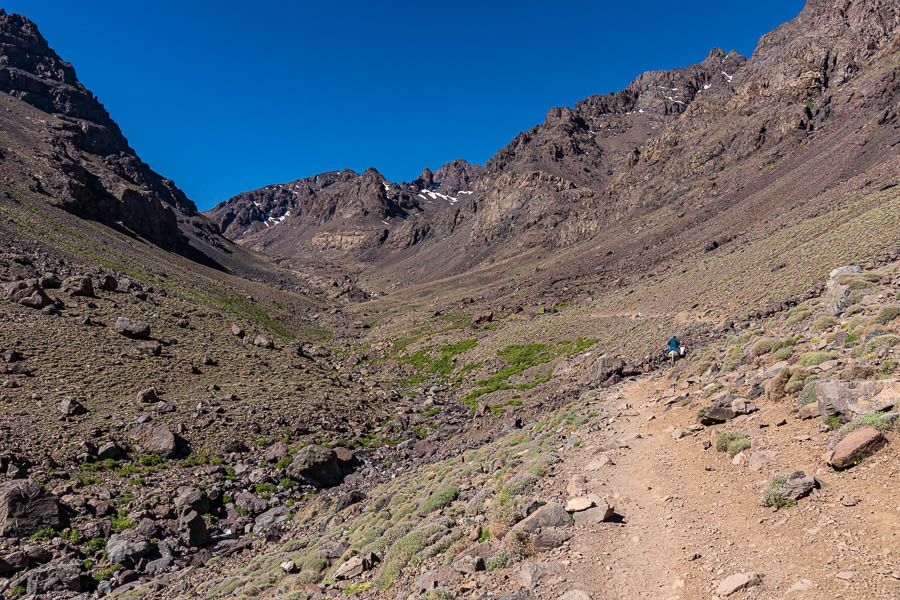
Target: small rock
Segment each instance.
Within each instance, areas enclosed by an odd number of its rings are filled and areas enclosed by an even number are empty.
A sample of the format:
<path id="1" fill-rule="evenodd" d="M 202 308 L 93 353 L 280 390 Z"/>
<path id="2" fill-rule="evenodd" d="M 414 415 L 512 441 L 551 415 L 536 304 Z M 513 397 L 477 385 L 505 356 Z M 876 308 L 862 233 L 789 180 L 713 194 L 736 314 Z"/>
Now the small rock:
<path id="1" fill-rule="evenodd" d="M 124 336 L 136 339 L 147 339 L 150 335 L 150 325 L 145 322 L 139 321 L 124 317 L 118 317 L 115 323 L 115 331 Z"/>
<path id="2" fill-rule="evenodd" d="M 720 582 L 715 592 L 720 595 L 727 596 L 739 591 L 761 584 L 761 578 L 759 574 L 751 572 L 749 573 L 740 573 L 732 575 Z"/>

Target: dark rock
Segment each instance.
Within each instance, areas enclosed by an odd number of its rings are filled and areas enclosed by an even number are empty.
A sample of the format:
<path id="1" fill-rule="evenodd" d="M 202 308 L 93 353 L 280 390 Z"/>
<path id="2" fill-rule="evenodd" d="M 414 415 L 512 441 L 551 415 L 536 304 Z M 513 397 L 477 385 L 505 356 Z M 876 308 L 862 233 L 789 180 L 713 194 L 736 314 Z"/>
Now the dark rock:
<path id="1" fill-rule="evenodd" d="M 63 523 L 61 508 L 59 502 L 55 496 L 44 491 L 39 484 L 31 480 L 15 480 L 0 484 L 0 536 L 16 538 L 29 536 L 42 529 L 49 527 L 59 529 Z"/>
<path id="2" fill-rule="evenodd" d="M 51 300 L 41 288 L 34 284 L 23 281 L 8 283 L 4 288 L 7 299 L 11 301 L 27 307 L 40 310 L 47 306 L 52 304 Z"/>
<path id="3" fill-rule="evenodd" d="M 128 434 L 133 443 L 138 447 L 141 452 L 148 454 L 155 454 L 166 458 L 170 458 L 175 454 L 177 445 L 177 438 L 171 431 L 168 426 L 160 422 L 152 421 L 133 425 L 129 430 Z"/>
<path id="4" fill-rule="evenodd" d="M 184 514 L 193 511 L 199 514 L 206 514 L 210 509 L 210 501 L 206 493 L 198 488 L 187 486 L 178 487 L 178 493 L 174 502 L 176 510 L 179 514 Z"/>
<path id="5" fill-rule="evenodd" d="M 138 391 L 136 398 L 137 402 L 142 403 L 155 403 L 159 401 L 158 393 L 155 388 L 151 387 Z"/>
<path id="6" fill-rule="evenodd" d="M 210 537 L 206 523 L 202 516 L 195 511 L 189 511 L 180 516 L 178 520 L 178 527 L 182 542 L 189 547 L 197 547 L 207 545 L 210 541 Z"/>
<path id="7" fill-rule="evenodd" d="M 287 457 L 289 450 L 287 444 L 280 441 L 273 444 L 267 448 L 263 455 L 263 460 L 270 463 L 276 463 Z"/>
<path id="8" fill-rule="evenodd" d="M 109 538 L 106 545 L 107 555 L 111 563 L 118 563 L 126 565 L 134 565 L 152 550 L 152 546 L 148 540 L 137 538 L 129 532 L 125 532 L 121 534 L 116 534 Z"/>
<path id="9" fill-rule="evenodd" d="M 86 408 L 82 404 L 83 398 L 66 397 L 60 402 L 59 411 L 66 416 L 75 416 L 84 414 L 88 412 Z"/>
<path id="10" fill-rule="evenodd" d="M 343 477 L 334 451 L 317 445 L 310 445 L 303 448 L 295 455 L 292 462 L 286 470 L 287 474 L 294 479 L 303 480 L 317 487 L 330 487 L 338 484 L 342 481 Z"/>
<path id="11" fill-rule="evenodd" d="M 271 529 L 285 522 L 290 511 L 290 508 L 286 506 L 278 506 L 263 513 L 255 519 L 253 527 L 253 532 L 257 534 L 266 533 Z"/>
<path id="12" fill-rule="evenodd" d="M 115 323 L 115 330 L 122 335 L 135 339 L 147 339 L 150 335 L 150 326 L 148 323 L 124 317 L 118 317 Z"/>
<path id="13" fill-rule="evenodd" d="M 51 564 L 36 568 L 28 574 L 26 589 L 28 595 L 47 594 L 57 592 L 83 592 L 89 590 L 89 580 L 82 571 L 82 566 L 80 562 L 70 562 L 59 564 Z"/>
<path id="14" fill-rule="evenodd" d="M 70 295 L 73 296 L 94 297 L 95 295 L 93 284 L 91 278 L 86 276 L 74 276 L 66 279 L 65 280 L 62 285 L 62 289 Z"/>

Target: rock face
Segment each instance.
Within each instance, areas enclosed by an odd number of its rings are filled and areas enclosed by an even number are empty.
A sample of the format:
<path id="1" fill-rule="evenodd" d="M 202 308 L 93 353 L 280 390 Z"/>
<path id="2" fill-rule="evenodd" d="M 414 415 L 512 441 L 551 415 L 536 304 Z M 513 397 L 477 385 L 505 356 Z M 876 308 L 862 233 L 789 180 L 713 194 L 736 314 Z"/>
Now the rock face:
<path id="1" fill-rule="evenodd" d="M 843 381 L 827 379 L 815 382 L 815 389 L 819 412 L 823 420 L 836 415 L 846 422 L 858 416 L 890 409 L 900 400 L 900 381 L 895 380 L 875 381 Z"/>
<path id="2" fill-rule="evenodd" d="M 330 487 L 338 484 L 342 481 L 343 477 L 334 451 L 317 445 L 310 445 L 303 448 L 296 454 L 287 469 L 288 476 L 304 480 L 317 487 Z"/>
<path id="3" fill-rule="evenodd" d="M 176 453 L 177 443 L 177 438 L 165 424 L 160 422 L 153 421 L 133 425 L 128 432 L 129 437 L 140 450 L 145 453 L 158 455 L 166 458 L 170 458 Z"/>
<path id="4" fill-rule="evenodd" d="M 39 484 L 31 480 L 15 480 L 0 484 L 0 536 L 7 537 L 27 537 L 42 529 L 49 527 L 57 529 L 63 525 L 61 507 L 56 497 L 44 491 Z"/>
<path id="5" fill-rule="evenodd" d="M 838 443 L 827 458 L 827 463 L 837 469 L 845 469 L 853 466 L 863 459 L 873 454 L 883 447 L 888 442 L 883 434 L 877 429 L 873 427 L 865 427 L 849 434 Z"/>

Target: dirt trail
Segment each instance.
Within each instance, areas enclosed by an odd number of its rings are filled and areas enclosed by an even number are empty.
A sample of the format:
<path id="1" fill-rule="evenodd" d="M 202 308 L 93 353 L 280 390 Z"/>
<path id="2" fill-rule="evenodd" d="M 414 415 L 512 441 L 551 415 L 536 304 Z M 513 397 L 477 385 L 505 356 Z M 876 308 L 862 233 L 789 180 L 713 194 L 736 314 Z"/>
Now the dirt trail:
<path id="1" fill-rule="evenodd" d="M 900 530 L 896 512 L 900 499 L 890 483 L 897 475 L 897 451 L 877 458 L 850 477 L 821 469 L 815 439 L 804 440 L 813 422 L 791 422 L 783 427 L 759 427 L 788 415 L 788 406 L 777 406 L 735 424 L 748 431 L 755 447 L 768 449 L 778 455 L 757 472 L 749 470 L 746 460 L 736 466 L 729 455 L 702 446 L 720 431 L 706 430 L 676 441 L 670 431 L 692 424 L 688 409 L 674 404 L 667 410 L 659 399 L 675 395 L 668 379 L 645 378 L 625 384 L 593 401 L 607 413 L 577 447 L 562 451 L 563 463 L 555 477 L 562 494 L 572 476 L 583 473 L 623 516 L 623 522 L 580 526 L 568 549 L 551 558 L 568 562 L 566 575 L 546 590 L 536 590 L 542 599 L 573 589 L 586 590 L 594 600 L 633 598 L 686 599 L 715 597 L 717 583 L 734 573 L 757 572 L 763 577 L 762 584 L 731 596 L 743 598 L 900 598 L 900 576 L 895 549 Z M 778 512 L 759 506 L 758 499 L 772 473 L 800 467 L 824 481 L 826 487 L 794 507 Z M 589 470 L 603 442 L 640 433 L 640 437 L 626 442 L 629 447 L 605 452 L 616 464 Z M 838 501 L 842 496 L 866 498 L 866 508 L 844 506 Z"/>

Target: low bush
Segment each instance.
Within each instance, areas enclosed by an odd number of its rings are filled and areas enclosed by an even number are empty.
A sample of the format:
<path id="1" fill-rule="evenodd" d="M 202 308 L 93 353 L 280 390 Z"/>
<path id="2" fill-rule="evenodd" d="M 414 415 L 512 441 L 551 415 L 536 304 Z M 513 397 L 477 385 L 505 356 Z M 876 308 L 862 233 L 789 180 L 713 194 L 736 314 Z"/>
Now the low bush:
<path id="1" fill-rule="evenodd" d="M 810 352 L 803 354 L 798 361 L 799 366 L 808 367 L 816 366 L 827 361 L 836 359 L 840 356 L 836 353 L 830 352 Z"/>
<path id="2" fill-rule="evenodd" d="M 750 448 L 751 444 L 749 438 L 745 437 L 740 437 L 735 439 L 728 444 L 727 450 L 730 456 L 734 457 L 739 453 Z"/>
<path id="3" fill-rule="evenodd" d="M 794 505 L 796 501 L 782 497 L 779 493 L 785 484 L 788 478 L 788 474 L 780 474 L 775 476 L 763 494 L 763 504 L 770 507 L 783 508 Z"/>
<path id="4" fill-rule="evenodd" d="M 877 324 L 886 325 L 890 323 L 899 317 L 900 317 L 900 306 L 894 305 L 890 306 L 886 306 L 881 309 L 874 320 Z"/>
<path id="5" fill-rule="evenodd" d="M 718 437 L 716 441 L 716 450 L 720 452 L 724 452 L 728 450 L 729 444 L 735 440 L 741 437 L 739 434 L 732 432 L 722 432 Z"/>
<path id="6" fill-rule="evenodd" d="M 419 510 L 420 514 L 427 514 L 443 508 L 455 500 L 459 497 L 460 490 L 457 486 L 449 485 L 441 488 L 436 491 L 424 501 Z"/>

